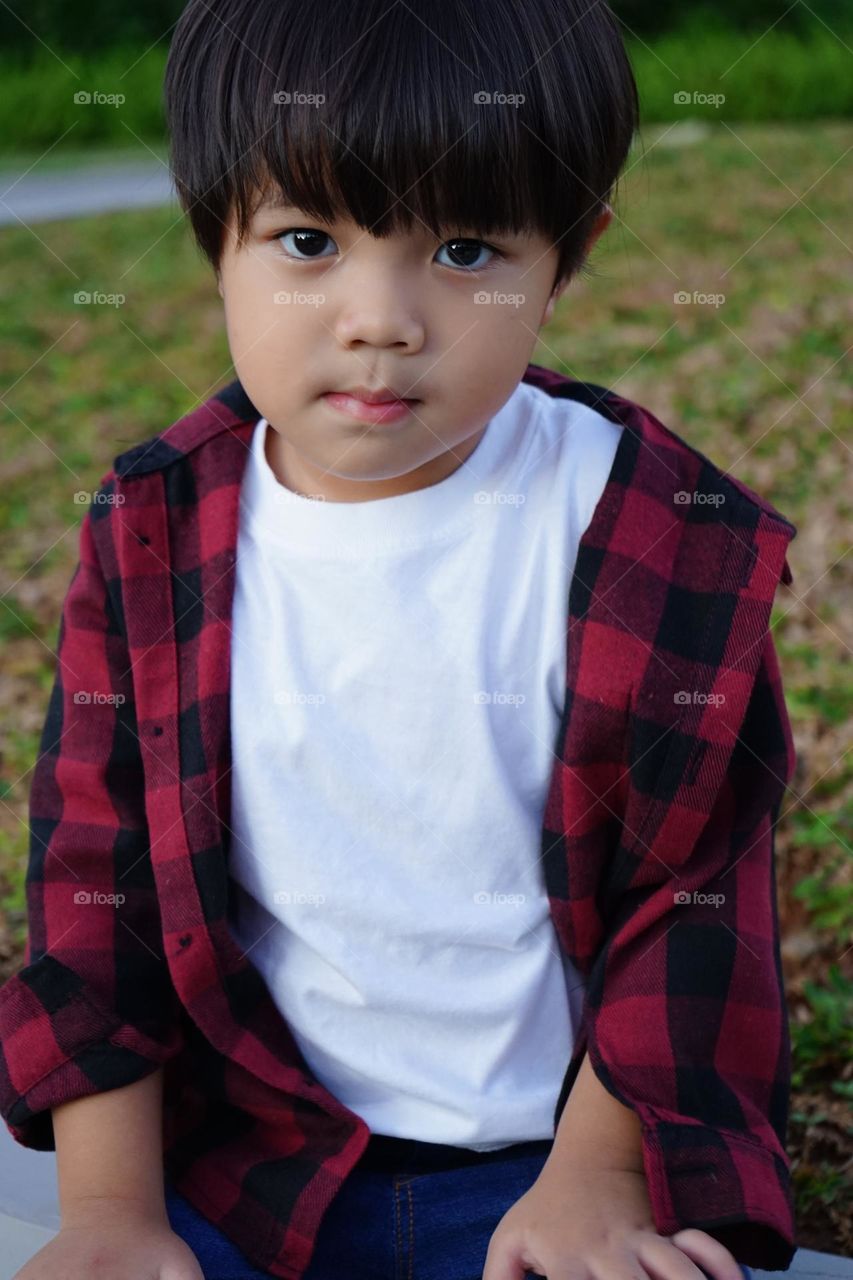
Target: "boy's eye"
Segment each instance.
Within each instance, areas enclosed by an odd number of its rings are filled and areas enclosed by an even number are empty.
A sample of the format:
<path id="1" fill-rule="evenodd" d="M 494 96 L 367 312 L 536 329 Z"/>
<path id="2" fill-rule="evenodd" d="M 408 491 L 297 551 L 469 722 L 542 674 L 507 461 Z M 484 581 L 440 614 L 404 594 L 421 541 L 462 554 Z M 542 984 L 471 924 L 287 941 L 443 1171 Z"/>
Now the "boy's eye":
<path id="1" fill-rule="evenodd" d="M 280 234 L 274 237 L 283 244 L 288 237 L 294 237 L 294 246 L 297 252 L 285 249 L 288 256 L 295 257 L 299 260 L 306 260 L 301 256 L 304 252 L 309 259 L 325 256 L 320 252 L 324 239 L 334 243 L 328 233 L 308 228 L 296 228 Z"/>
<path id="2" fill-rule="evenodd" d="M 447 241 L 439 248 L 438 253 L 443 252 L 450 245 L 450 254 L 453 261 L 450 265 L 470 270 L 480 270 L 491 264 L 489 259 L 485 262 L 476 260 L 477 254 L 483 250 L 497 258 L 501 256 L 497 251 L 481 241 L 473 239 L 457 239 Z"/>
<path id="3" fill-rule="evenodd" d="M 335 243 L 327 232 L 306 228 L 295 228 L 279 234 L 275 237 L 282 245 L 287 256 L 300 261 L 305 261 L 330 256 L 322 251 L 328 245 L 333 247 Z M 481 270 L 492 264 L 491 260 L 477 261 L 478 255 L 484 251 L 496 259 L 502 256 L 499 251 L 479 240 L 456 238 L 443 243 L 438 250 L 438 255 L 448 249 L 452 260 L 441 264 L 464 270 Z M 291 237 L 291 245 L 284 243 Z"/>

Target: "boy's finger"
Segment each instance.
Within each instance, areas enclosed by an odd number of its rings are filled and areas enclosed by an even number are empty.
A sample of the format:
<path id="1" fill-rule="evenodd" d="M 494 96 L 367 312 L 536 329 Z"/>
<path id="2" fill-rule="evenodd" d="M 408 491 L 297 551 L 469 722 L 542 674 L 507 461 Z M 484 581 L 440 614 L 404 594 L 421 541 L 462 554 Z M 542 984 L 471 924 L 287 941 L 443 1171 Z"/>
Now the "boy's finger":
<path id="1" fill-rule="evenodd" d="M 669 1237 L 670 1242 L 680 1250 L 715 1280 L 744 1280 L 740 1265 L 726 1247 L 705 1232 L 695 1228 L 687 1228 Z"/>
<path id="2" fill-rule="evenodd" d="M 541 1274 L 533 1269 L 535 1265 L 520 1245 L 513 1243 L 509 1238 L 501 1239 L 492 1239 L 489 1245 L 485 1264 L 482 1275 L 482 1280 L 536 1280 Z"/>

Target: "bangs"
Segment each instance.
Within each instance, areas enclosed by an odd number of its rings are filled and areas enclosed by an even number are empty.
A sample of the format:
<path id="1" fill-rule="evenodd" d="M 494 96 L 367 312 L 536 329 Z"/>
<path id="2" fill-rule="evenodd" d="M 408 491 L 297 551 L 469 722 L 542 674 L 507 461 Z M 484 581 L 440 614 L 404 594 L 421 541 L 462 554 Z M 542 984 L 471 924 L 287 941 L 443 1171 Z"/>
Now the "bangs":
<path id="1" fill-rule="evenodd" d="M 559 248 L 561 266 L 578 266 L 578 252 L 605 200 L 609 200 L 637 124 L 636 89 L 615 20 L 605 4 L 435 0 L 328 2 L 297 8 L 291 3 L 193 0 L 178 23 L 167 64 L 165 90 L 174 183 L 201 247 L 216 266 L 226 223 L 233 209 L 238 237 L 244 239 L 259 203 L 270 196 L 328 223 L 347 218 L 377 237 L 424 227 L 435 235 L 468 231 L 479 237 L 538 231 Z"/>

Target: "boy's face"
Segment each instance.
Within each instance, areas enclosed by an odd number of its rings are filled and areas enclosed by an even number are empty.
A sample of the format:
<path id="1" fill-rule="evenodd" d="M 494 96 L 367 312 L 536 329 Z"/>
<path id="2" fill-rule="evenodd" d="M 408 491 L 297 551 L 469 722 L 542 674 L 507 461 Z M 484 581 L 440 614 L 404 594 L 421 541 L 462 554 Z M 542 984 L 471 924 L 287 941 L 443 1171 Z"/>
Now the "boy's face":
<path id="1" fill-rule="evenodd" d="M 341 503 L 394 496 L 439 482 L 463 464 L 526 371 L 541 325 L 548 322 L 565 281 L 552 292 L 558 250 L 539 235 L 498 237 L 485 241 L 459 231 L 442 241 L 418 224 L 416 230 L 378 239 L 348 221 L 326 225 L 297 209 L 260 207 L 244 242 L 238 248 L 232 219 L 226 231 L 218 275 L 230 347 L 237 375 L 256 408 L 275 430 L 267 433 L 267 458 L 279 481 L 295 492 Z M 395 393 L 413 402 L 399 415 L 366 422 L 352 401 L 331 401 L 327 394 L 360 388 Z M 613 216 L 607 208 L 587 244 L 590 249 Z"/>

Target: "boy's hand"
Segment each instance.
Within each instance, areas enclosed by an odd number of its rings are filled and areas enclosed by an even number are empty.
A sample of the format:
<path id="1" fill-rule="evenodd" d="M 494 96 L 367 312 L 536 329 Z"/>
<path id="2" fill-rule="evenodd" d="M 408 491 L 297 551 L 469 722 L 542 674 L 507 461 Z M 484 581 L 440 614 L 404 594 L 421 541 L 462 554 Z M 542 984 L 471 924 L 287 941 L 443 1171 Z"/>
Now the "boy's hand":
<path id="1" fill-rule="evenodd" d="M 172 1231 L 167 1217 L 117 1208 L 106 1217 L 62 1226 L 58 1233 L 15 1274 L 12 1280 L 55 1280 L 58 1275 L 64 1280 L 204 1280 L 204 1274 L 195 1255 L 186 1243 Z"/>
<path id="2" fill-rule="evenodd" d="M 528 1272 L 553 1280 L 678 1280 L 701 1280 L 705 1272 L 716 1280 L 744 1280 L 739 1263 L 721 1243 L 703 1231 L 691 1227 L 667 1238 L 655 1232 L 645 1175 L 641 1172 L 546 1164 L 534 1184 L 504 1215 L 490 1239 L 482 1280 L 524 1280 Z"/>

